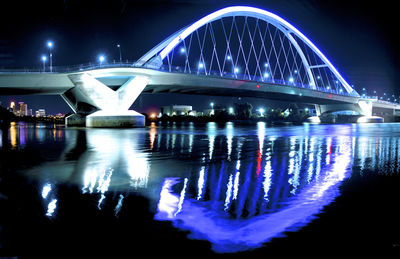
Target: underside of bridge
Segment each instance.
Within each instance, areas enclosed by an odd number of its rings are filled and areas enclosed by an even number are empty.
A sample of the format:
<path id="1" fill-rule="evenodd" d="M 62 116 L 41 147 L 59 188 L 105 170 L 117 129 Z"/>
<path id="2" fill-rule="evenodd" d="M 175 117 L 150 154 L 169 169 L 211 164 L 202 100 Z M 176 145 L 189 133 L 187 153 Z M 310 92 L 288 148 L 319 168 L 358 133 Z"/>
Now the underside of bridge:
<path id="1" fill-rule="evenodd" d="M 312 89 L 308 89 L 282 85 L 213 77 L 200 77 L 196 75 L 187 75 L 179 73 L 169 73 L 146 69 L 125 69 L 105 69 L 67 75 L 74 84 L 74 87 L 66 91 L 61 95 L 75 113 L 67 118 L 67 126 L 84 125 L 88 127 L 137 127 L 144 126 L 144 116 L 134 111 L 128 109 L 141 93 L 170 93 L 219 96 L 251 97 L 315 105 L 318 116 L 334 112 L 347 110 L 354 111 L 365 117 L 372 117 L 373 102 L 358 98 L 317 91 Z"/>

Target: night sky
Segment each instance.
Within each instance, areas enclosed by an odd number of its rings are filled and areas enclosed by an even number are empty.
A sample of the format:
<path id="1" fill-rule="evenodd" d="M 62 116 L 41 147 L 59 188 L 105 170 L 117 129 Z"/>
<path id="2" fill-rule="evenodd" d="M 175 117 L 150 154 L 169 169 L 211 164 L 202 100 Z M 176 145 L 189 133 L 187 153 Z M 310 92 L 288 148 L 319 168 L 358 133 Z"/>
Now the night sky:
<path id="1" fill-rule="evenodd" d="M 389 95 L 395 94 L 398 98 L 400 92 L 397 83 L 400 79 L 400 41 L 397 35 L 397 8 L 395 1 L 352 1 L 330 0 L 274 0 L 268 1 L 254 0 L 244 1 L 178 0 L 172 1 L 152 0 L 133 1 L 117 0 L 111 1 L 80 0 L 24 1 L 15 0 L 10 3 L 2 0 L 0 10 L 0 67 L 8 68 L 41 67 L 41 55 L 47 53 L 46 40 L 54 41 L 53 62 L 55 66 L 65 66 L 91 62 L 96 62 L 99 53 L 105 54 L 108 61 L 120 59 L 117 44 L 121 45 L 123 60 L 136 60 L 161 41 L 181 28 L 212 12 L 224 7 L 235 5 L 248 5 L 264 9 L 280 16 L 301 30 L 328 58 L 338 69 L 345 79 L 359 91 L 364 87 L 371 92 L 375 90 L 382 95 L 384 91 Z M 235 102 L 236 98 L 206 97 L 189 97 L 181 95 L 148 95 L 143 96 L 136 101 L 133 108 L 143 112 L 156 105 L 179 104 L 193 104 L 195 110 L 206 108 L 211 100 L 215 102 Z M 11 100 L 24 101 L 33 109 L 45 108 L 49 113 L 66 113 L 71 111 L 59 96 L 0 96 L 3 107 Z M 268 106 L 269 100 L 251 100 L 256 104 Z"/>

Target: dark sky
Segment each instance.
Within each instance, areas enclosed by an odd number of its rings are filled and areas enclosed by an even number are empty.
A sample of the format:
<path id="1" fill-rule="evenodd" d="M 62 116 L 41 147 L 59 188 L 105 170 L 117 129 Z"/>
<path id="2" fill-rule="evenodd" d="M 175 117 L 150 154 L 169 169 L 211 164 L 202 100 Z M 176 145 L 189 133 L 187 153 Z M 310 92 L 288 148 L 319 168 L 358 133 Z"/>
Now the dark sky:
<path id="1" fill-rule="evenodd" d="M 119 59 L 119 54 L 115 44 L 121 45 L 123 59 L 135 60 L 172 33 L 206 15 L 221 8 L 234 5 L 247 5 L 261 8 L 279 15 L 301 30 L 305 35 L 313 41 L 338 69 L 345 79 L 359 91 L 364 87 L 371 91 L 376 90 L 380 93 L 400 94 L 397 83 L 400 79 L 400 41 L 397 36 L 397 7 L 393 1 L 368 1 L 316 0 L 264 0 L 235 1 L 217 0 L 148 0 L 136 1 L 116 0 L 112 1 L 76 0 L 27 1 L 14 0 L 8 3 L 1 1 L 0 14 L 0 67 L 33 67 L 41 66 L 40 56 L 47 52 L 45 44 L 48 39 L 54 40 L 54 66 L 62 66 L 95 62 L 99 53 L 104 53 L 108 60 Z M 60 97 L 26 96 L 4 97 L 0 98 L 3 105 L 11 99 L 24 100 L 34 109 L 45 108 L 52 113 L 70 111 Z M 182 97 L 188 101 L 188 97 L 171 95 L 166 98 L 159 95 L 149 95 L 143 97 L 134 104 L 135 108 L 143 109 L 154 103 L 164 104 L 181 102 Z M 194 109 L 203 109 L 213 97 L 197 97 L 193 99 Z M 227 98 L 233 103 L 235 98 Z M 222 101 L 227 99 L 213 98 Z"/>

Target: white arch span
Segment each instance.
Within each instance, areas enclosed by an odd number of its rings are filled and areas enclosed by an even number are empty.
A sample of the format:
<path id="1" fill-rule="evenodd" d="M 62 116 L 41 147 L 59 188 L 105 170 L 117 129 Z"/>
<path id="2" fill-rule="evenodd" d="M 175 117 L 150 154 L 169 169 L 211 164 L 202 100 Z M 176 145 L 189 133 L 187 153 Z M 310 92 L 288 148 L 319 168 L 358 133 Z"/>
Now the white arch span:
<path id="1" fill-rule="evenodd" d="M 206 24 L 225 17 L 238 16 L 245 16 L 260 19 L 272 24 L 284 33 L 296 49 L 300 56 L 310 79 L 310 85 L 314 88 L 316 87 L 315 80 L 311 70 L 312 68 L 309 64 L 303 52 L 293 36 L 291 34 L 295 35 L 303 41 L 307 46 L 313 50 L 324 63 L 317 66 L 318 67 L 328 67 L 341 83 L 349 94 L 354 91 L 353 89 L 340 74 L 337 70 L 325 56 L 308 38 L 292 25 L 282 18 L 270 12 L 257 8 L 245 6 L 233 6 L 231 7 L 223 8 L 204 17 L 192 24 L 178 31 L 159 44 L 139 59 L 136 65 L 143 66 L 154 57 L 158 58 L 161 62 L 174 48 L 193 32 Z"/>

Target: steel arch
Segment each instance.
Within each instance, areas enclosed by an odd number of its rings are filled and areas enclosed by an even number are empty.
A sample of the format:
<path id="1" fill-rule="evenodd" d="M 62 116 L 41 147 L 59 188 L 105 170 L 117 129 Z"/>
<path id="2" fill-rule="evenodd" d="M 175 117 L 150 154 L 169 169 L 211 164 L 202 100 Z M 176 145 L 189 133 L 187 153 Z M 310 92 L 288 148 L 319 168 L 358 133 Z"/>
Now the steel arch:
<path id="1" fill-rule="evenodd" d="M 349 94 L 354 92 L 357 96 L 358 95 L 355 91 L 340 74 L 337 70 L 327 58 L 315 45 L 315 44 L 296 28 L 284 19 L 272 13 L 259 8 L 244 6 L 233 6 L 218 10 L 204 17 L 192 24 L 178 31 L 156 46 L 138 60 L 135 65 L 140 66 L 144 66 L 150 63 L 161 64 L 163 59 L 179 44 L 192 33 L 206 24 L 225 17 L 240 16 L 245 16 L 260 19 L 273 25 L 284 33 L 284 34 L 293 45 L 300 56 L 305 67 L 310 80 L 310 86 L 315 89 L 316 89 L 315 79 L 311 71 L 312 67 L 310 66 L 308 61 L 293 35 L 295 35 L 305 43 L 305 44 L 325 63 L 314 67 L 320 67 L 325 66 L 329 68 Z"/>

